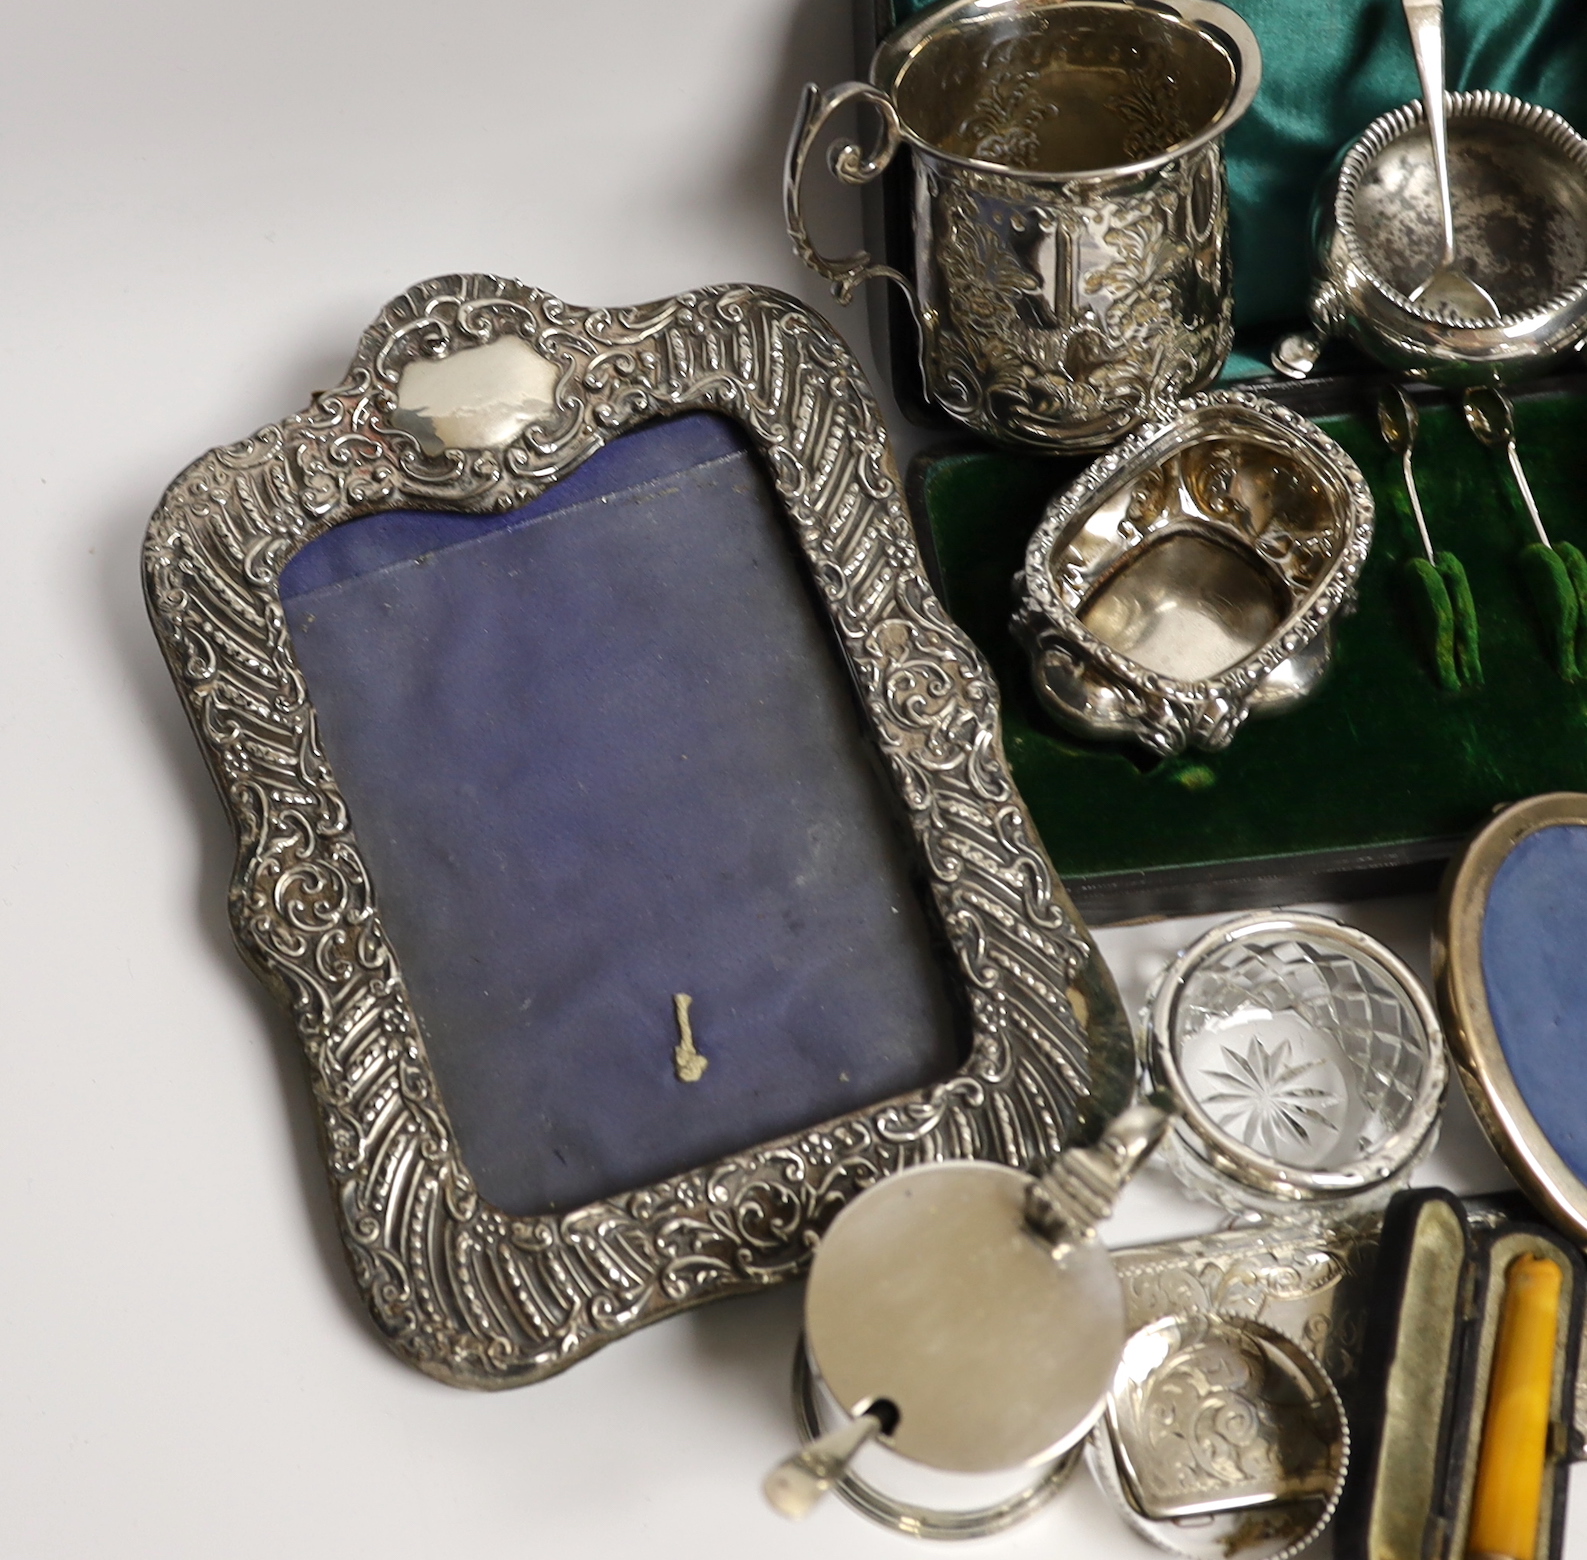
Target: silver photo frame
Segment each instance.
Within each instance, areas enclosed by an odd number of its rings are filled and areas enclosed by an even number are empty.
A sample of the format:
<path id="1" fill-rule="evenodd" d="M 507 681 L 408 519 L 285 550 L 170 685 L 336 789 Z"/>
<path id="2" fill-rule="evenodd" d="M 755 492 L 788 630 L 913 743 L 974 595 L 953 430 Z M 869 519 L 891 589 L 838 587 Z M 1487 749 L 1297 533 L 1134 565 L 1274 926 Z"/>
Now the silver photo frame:
<path id="1" fill-rule="evenodd" d="M 143 567 L 151 620 L 239 840 L 229 916 L 242 955 L 289 1012 L 308 1064 L 335 1207 L 354 1276 L 378 1328 L 401 1358 L 459 1387 L 504 1388 L 543 1379 L 633 1329 L 715 1296 L 753 1289 L 800 1272 L 822 1228 L 852 1195 L 906 1165 L 971 1155 L 1030 1169 L 1093 1131 L 1129 1097 L 1135 1060 L 1115 988 L 1052 870 L 1002 755 L 996 685 L 980 654 L 948 618 L 926 580 L 880 412 L 853 357 L 829 324 L 790 298 L 762 287 L 722 285 L 623 310 L 579 308 L 517 282 L 472 273 L 429 280 L 392 301 L 363 335 L 345 380 L 300 412 L 196 461 L 169 488 L 148 529 Z M 345 520 L 403 508 L 497 515 L 537 497 L 614 437 L 655 419 L 701 409 L 725 415 L 743 428 L 772 484 L 856 688 L 865 729 L 897 800 L 942 937 L 947 976 L 968 1018 L 968 1059 L 944 1082 L 570 1212 L 516 1217 L 484 1200 L 464 1163 L 338 782 L 328 763 L 282 609 L 280 574 L 300 548 Z M 438 414 L 435 369 L 492 346 L 455 373 Z"/>
<path id="2" fill-rule="evenodd" d="M 1544 1129 L 1535 1082 L 1528 1098 L 1519 1075 L 1522 1059 L 1514 1055 L 1501 1035 L 1485 961 L 1487 916 L 1496 880 L 1514 853 L 1536 834 L 1552 829 L 1587 830 L 1587 794 L 1553 791 L 1529 797 L 1497 812 L 1474 836 L 1445 873 L 1433 938 L 1433 967 L 1439 1007 L 1458 1074 L 1474 1112 L 1498 1155 L 1532 1202 L 1578 1242 L 1587 1241 L 1587 1181 L 1569 1161 L 1570 1146 Z M 1522 1043 L 1558 1031 L 1549 1019 L 1546 992 L 1539 995 L 1539 1013 L 1532 1033 L 1521 1032 Z M 1572 1079 L 1549 1078 L 1557 1094 L 1575 1108 Z"/>

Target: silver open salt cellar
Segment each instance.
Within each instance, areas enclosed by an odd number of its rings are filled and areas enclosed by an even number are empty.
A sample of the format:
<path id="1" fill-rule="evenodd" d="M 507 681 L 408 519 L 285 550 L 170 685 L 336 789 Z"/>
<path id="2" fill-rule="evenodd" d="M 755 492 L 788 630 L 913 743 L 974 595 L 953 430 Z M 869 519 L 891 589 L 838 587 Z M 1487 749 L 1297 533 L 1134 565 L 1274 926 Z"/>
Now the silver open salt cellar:
<path id="1" fill-rule="evenodd" d="M 1006 1166 L 970 1160 L 921 1165 L 888 1178 L 859 1197 L 837 1217 L 817 1248 L 806 1297 L 804 1338 L 795 1363 L 795 1411 L 806 1446 L 774 1469 L 764 1484 L 767 1498 L 784 1515 L 803 1516 L 828 1489 L 885 1526 L 920 1537 L 967 1538 L 996 1532 L 1032 1513 L 1054 1494 L 1073 1469 L 1085 1436 L 1101 1414 L 1127 1336 L 1124 1297 L 1111 1256 L 1095 1234 L 1129 1177 L 1162 1136 L 1169 1118 L 1152 1106 L 1135 1106 L 1114 1120 L 1095 1147 L 1067 1150 L 1040 1179 Z"/>
<path id="2" fill-rule="evenodd" d="M 1090 466 L 1052 502 L 1032 538 L 1014 588 L 1020 602 L 1011 627 L 1029 655 L 1035 692 L 1051 716 L 1078 735 L 1101 740 L 1131 739 L 1162 755 L 1227 746 L 1247 717 L 1280 713 L 1310 696 L 1320 684 L 1331 657 L 1335 617 L 1353 607 L 1356 583 L 1371 541 L 1374 511 L 1370 490 L 1347 454 L 1314 424 L 1284 407 L 1245 392 L 1218 390 L 1166 407 Z"/>

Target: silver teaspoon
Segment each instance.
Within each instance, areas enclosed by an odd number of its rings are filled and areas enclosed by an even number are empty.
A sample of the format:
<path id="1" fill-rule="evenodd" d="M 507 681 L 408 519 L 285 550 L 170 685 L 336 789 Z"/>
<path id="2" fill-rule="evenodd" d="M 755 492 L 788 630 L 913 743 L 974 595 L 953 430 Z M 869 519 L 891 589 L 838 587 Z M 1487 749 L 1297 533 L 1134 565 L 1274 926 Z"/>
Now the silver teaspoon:
<path id="1" fill-rule="evenodd" d="M 1415 523 L 1427 562 L 1436 565 L 1435 553 L 1421 503 L 1414 472 L 1413 455 L 1419 427 L 1419 416 L 1416 406 L 1399 385 L 1390 385 L 1381 392 L 1378 405 L 1378 418 L 1381 435 L 1391 450 L 1400 456 L 1404 483 Z"/>
<path id="2" fill-rule="evenodd" d="M 1501 315 L 1491 296 L 1462 270 L 1457 262 L 1447 144 L 1447 129 L 1444 95 L 1444 49 L 1442 0 L 1402 0 L 1422 89 L 1424 113 L 1431 139 L 1442 230 L 1442 247 L 1437 263 L 1428 277 L 1410 294 L 1411 301 L 1435 313 L 1454 320 L 1495 321 Z"/>

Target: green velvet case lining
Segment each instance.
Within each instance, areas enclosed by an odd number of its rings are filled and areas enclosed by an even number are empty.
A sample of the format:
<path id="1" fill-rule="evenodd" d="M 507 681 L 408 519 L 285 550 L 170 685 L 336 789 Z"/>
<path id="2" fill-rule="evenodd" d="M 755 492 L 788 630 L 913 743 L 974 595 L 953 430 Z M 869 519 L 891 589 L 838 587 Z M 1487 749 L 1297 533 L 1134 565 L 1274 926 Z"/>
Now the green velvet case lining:
<path id="1" fill-rule="evenodd" d="M 1427 638 L 1404 594 L 1402 562 L 1420 552 L 1396 457 L 1380 442 L 1368 400 L 1360 414 L 1319 419 L 1360 465 L 1378 504 L 1377 533 L 1360 585 L 1358 612 L 1340 622 L 1335 665 L 1321 693 L 1297 711 L 1247 724 L 1222 754 L 1195 753 L 1155 762 L 1141 749 L 1089 744 L 1064 734 L 1036 703 L 1026 658 L 1009 633 L 1013 577 L 1047 501 L 1073 477 L 1081 463 L 985 452 L 921 456 L 912 483 L 935 547 L 948 609 L 989 658 L 1002 689 L 1004 737 L 1013 772 L 1058 870 L 1083 902 L 1087 880 L 1149 869 L 1188 868 L 1451 839 L 1469 832 L 1495 807 L 1547 789 L 1587 789 L 1587 685 L 1562 681 L 1523 576 L 1521 554 L 1535 538 L 1501 453 L 1477 445 L 1450 400 L 1425 405 L 1414 467 L 1433 542 L 1464 563 L 1481 632 L 1482 685 L 1450 692 L 1440 688 Z M 1518 448 L 1554 540 L 1587 543 L 1587 396 L 1551 393 L 1520 397 L 1516 410 Z"/>
<path id="2" fill-rule="evenodd" d="M 1014 772 L 1061 874 L 1092 917 L 1206 907 L 1163 898 L 1169 873 L 1230 880 L 1244 863 L 1282 880 L 1285 861 L 1383 853 L 1438 858 L 1440 844 L 1470 831 L 1493 807 L 1545 789 L 1587 787 L 1587 685 L 1561 679 L 1561 618 L 1544 622 L 1522 553 L 1535 539 L 1500 455 L 1477 446 L 1449 404 L 1425 412 L 1415 467 L 1435 546 L 1463 564 L 1480 630 L 1480 674 L 1456 676 L 1456 641 L 1445 639 L 1445 680 L 1481 686 L 1440 687 L 1433 638 L 1441 608 L 1406 591 L 1408 561 L 1420 552 L 1395 459 L 1380 443 L 1368 400 L 1359 415 L 1322 421 L 1360 463 L 1379 502 L 1378 538 L 1362 579 L 1358 614 L 1342 623 L 1335 672 L 1317 699 L 1294 714 L 1246 727 L 1224 754 L 1192 754 L 1155 764 L 1137 751 L 1093 746 L 1065 737 L 1034 702 L 1025 659 L 1008 634 L 1012 577 L 1044 505 L 1081 464 L 989 453 L 921 457 L 913 476 L 938 554 L 949 608 L 990 657 L 1004 692 L 1004 735 Z M 1315 189 L 1331 161 L 1376 117 L 1420 95 L 1399 0 L 1226 0 L 1254 29 L 1263 53 L 1263 82 L 1252 109 L 1227 137 L 1239 347 L 1225 377 L 1262 373 L 1264 339 L 1304 315 L 1310 259 L 1309 214 Z M 1578 0 L 1445 0 L 1449 88 L 1504 90 L 1587 122 L 1587 13 Z M 1525 399 L 1517 408 L 1520 453 L 1555 541 L 1587 545 L 1587 396 Z M 1153 877 L 1121 897 L 1099 886 L 1137 871 Z M 924 8 L 925 0 L 891 0 L 896 21 Z M 1459 575 L 1437 571 L 1455 591 Z"/>

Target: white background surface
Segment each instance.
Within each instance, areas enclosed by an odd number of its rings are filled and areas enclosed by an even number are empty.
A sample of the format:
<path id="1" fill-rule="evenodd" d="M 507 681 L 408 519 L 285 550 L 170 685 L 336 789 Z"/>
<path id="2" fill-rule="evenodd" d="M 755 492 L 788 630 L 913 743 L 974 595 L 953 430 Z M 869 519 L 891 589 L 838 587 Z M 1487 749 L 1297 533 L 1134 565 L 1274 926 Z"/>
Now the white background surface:
<path id="1" fill-rule="evenodd" d="M 232 952 L 222 910 L 231 842 L 144 618 L 135 564 L 143 526 L 164 485 L 195 455 L 304 405 L 309 391 L 338 380 L 359 331 L 391 294 L 445 269 L 498 270 L 587 304 L 633 303 L 710 281 L 753 279 L 826 303 L 791 255 L 779 218 L 778 163 L 798 84 L 850 75 L 849 0 L 476 0 L 238 4 L 233 0 L 83 1 L 10 10 L 0 56 L 0 253 L 8 305 L 0 339 L 5 545 L 0 693 L 5 829 L 0 841 L 0 962 L 6 1056 L 1 1103 L 0 1555 L 7 1557 L 361 1557 L 383 1555 L 901 1556 L 908 1546 L 835 1505 L 793 1528 L 760 1504 L 759 1477 L 792 1444 L 785 1381 L 798 1316 L 796 1290 L 714 1306 L 626 1340 L 549 1384 L 489 1397 L 432 1384 L 388 1355 L 365 1320 L 341 1262 L 292 1036 Z M 1142 1554 L 1082 1476 L 1049 1513 L 979 1555 Z M 1482 1190 L 1503 1180 L 1459 1101 L 1427 1178 Z M 1110 1236 L 1137 1240 L 1210 1222 L 1150 1177 L 1133 1191 Z M 1185 932 L 1162 926 L 1104 936 L 1129 1000 Z M 1421 960 L 1428 910 L 1419 903 L 1365 907 L 1360 919 Z M 862 315 L 833 311 L 863 355 Z M 1587 1556 L 1587 1508 L 1573 1524 L 1573 1553 Z"/>

